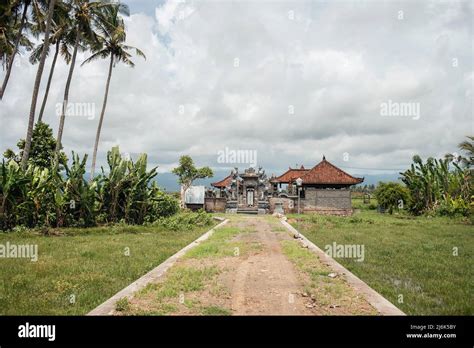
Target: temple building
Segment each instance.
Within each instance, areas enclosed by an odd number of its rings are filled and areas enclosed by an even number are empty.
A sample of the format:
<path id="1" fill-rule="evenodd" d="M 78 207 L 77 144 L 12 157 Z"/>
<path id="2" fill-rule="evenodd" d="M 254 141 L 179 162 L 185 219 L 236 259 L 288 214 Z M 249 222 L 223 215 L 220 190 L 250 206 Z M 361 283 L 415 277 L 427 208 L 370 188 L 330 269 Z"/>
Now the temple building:
<path id="1" fill-rule="evenodd" d="M 269 195 L 270 185 L 264 170 L 260 167 L 257 171 L 253 168 L 246 169 L 240 174 L 237 167 L 233 169 L 229 176 L 218 182 L 213 183 L 210 185 L 217 189 L 215 196 L 217 198 L 225 198 L 226 202 L 225 207 L 225 211 L 232 213 L 268 213 L 269 207 Z"/>
<path id="2" fill-rule="evenodd" d="M 352 214 L 352 204 L 350 187 L 363 182 L 365 178 L 360 178 L 354 177 L 332 164 L 323 155 L 323 160 L 311 169 L 305 169 L 303 166 L 298 169 L 290 169 L 280 176 L 271 180 L 274 189 L 283 184 L 287 185 L 286 193 L 279 193 L 277 196 L 281 198 L 286 197 L 294 202 L 282 200 L 283 207 L 283 211 L 298 212 L 298 190 L 299 192 L 299 209 L 301 213 L 306 212 L 316 212 L 327 214 L 348 215 Z M 284 205 L 288 202 L 288 207 Z"/>
<path id="3" fill-rule="evenodd" d="M 303 165 L 298 169 L 294 169 L 290 167 L 287 171 L 278 177 L 270 179 L 272 186 L 274 192 L 281 192 L 283 185 L 286 186 L 286 192 L 291 195 L 294 194 L 296 195 L 296 179 L 300 178 L 310 170 L 305 169 Z"/>
<path id="4" fill-rule="evenodd" d="M 225 178 L 220 181 L 211 184 L 214 189 L 213 193 L 206 198 L 206 211 L 225 211 L 231 213 L 271 213 L 314 212 L 325 214 L 352 215 L 351 191 L 349 187 L 363 182 L 364 178 L 354 177 L 332 164 L 323 156 L 322 161 L 309 170 L 303 167 L 297 168 L 290 168 L 284 173 L 277 177 L 267 178 L 265 171 L 260 167 L 257 171 L 251 167 L 240 174 L 237 167 Z"/>

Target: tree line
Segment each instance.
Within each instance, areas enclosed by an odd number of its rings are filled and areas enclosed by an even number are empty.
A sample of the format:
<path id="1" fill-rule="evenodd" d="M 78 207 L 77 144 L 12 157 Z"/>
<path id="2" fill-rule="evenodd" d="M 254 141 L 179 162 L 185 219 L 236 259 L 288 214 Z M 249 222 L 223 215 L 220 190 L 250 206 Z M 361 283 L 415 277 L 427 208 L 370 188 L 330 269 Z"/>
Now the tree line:
<path id="1" fill-rule="evenodd" d="M 48 125 L 40 122 L 34 131 L 31 158 L 25 171 L 20 166 L 21 153 L 11 153 L 13 157 L 7 161 L 3 160 L 0 169 L 0 197 L 1 201 L 0 226 L 1 230 L 8 230 L 19 226 L 43 228 L 47 233 L 50 227 L 85 227 L 113 223 L 140 224 L 151 223 L 163 218 L 177 213 L 179 209 L 178 200 L 159 189 L 154 178 L 157 174 L 155 167 L 147 171 L 147 155 L 143 154 L 135 161 L 122 155 L 116 146 L 107 153 L 107 169 L 102 168 L 101 173 L 90 180 L 86 180 L 86 167 L 87 155 L 81 157 L 73 152 L 71 162 L 67 161 L 65 155 L 61 153 L 61 170 L 55 170 L 51 165 L 51 159 L 55 152 L 56 142 Z M 24 146 L 24 139 L 18 143 L 20 149 Z"/>
<path id="2" fill-rule="evenodd" d="M 431 157 L 424 161 L 416 154 L 413 158 L 413 162 L 408 170 L 400 173 L 403 184 L 395 183 L 379 183 L 374 193 L 380 206 L 390 213 L 396 210 L 405 209 L 415 215 L 425 214 L 429 215 L 460 216 L 472 216 L 474 211 L 474 178 L 473 174 L 474 158 L 474 136 L 468 136 L 466 140 L 460 143 L 458 147 L 466 155 L 458 154 L 447 154 L 444 158 L 436 159 Z"/>

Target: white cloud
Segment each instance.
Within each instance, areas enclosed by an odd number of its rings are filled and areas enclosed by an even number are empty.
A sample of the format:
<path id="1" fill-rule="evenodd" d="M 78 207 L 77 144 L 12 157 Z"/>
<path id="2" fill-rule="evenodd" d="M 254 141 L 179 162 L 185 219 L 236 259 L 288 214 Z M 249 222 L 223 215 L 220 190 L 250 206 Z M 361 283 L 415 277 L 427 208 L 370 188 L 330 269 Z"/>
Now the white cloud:
<path id="1" fill-rule="evenodd" d="M 465 135 L 474 133 L 472 107 L 472 29 L 468 12 L 473 13 L 469 3 L 397 2 L 372 3 L 352 2 L 184 2 L 171 1 L 158 5 L 153 13 L 135 13 L 126 21 L 129 44 L 141 48 L 147 56 L 147 61 L 135 56 L 136 68 L 118 66 L 114 70 L 99 152 L 99 163 L 104 164 L 106 150 L 118 143 L 123 151 L 133 155 L 146 151 L 153 165 L 160 165 L 160 170 L 169 170 L 182 154 L 191 154 L 198 163 L 218 167 L 217 151 L 225 148 L 258 150 L 259 164 L 277 172 L 297 163 L 309 166 L 318 162 L 324 153 L 329 160 L 351 167 L 374 168 L 404 168 L 415 152 L 423 156 L 438 156 L 454 151 Z M 6 95 L 0 106 L 2 149 L 14 146 L 19 138 L 25 135 L 32 87 L 36 70 L 22 57 L 20 66 L 14 69 Z M 107 62 L 103 61 L 76 68 L 70 95 L 71 101 L 96 103 L 96 111 L 100 111 L 106 78 Z M 91 154 L 99 114 L 94 120 L 67 118 L 63 140 L 65 150 Z M 380 103 L 389 100 L 402 102 L 413 101 L 421 104 L 421 117 L 417 121 L 405 118 L 384 118 L 380 116 Z M 57 130 L 58 118 L 54 113 L 54 104 L 61 101 L 68 67 L 62 61 L 56 70 L 45 118 Z M 350 153 L 350 162 L 342 162 L 343 152 Z M 396 19 L 399 9 L 404 10 L 404 21 Z M 87 56 L 81 52 L 77 62 L 82 62 Z M 459 65 L 453 68 L 453 58 L 457 58 Z M 49 71 L 48 60 L 44 75 L 45 80 Z M 295 15 L 290 20 L 289 11 Z"/>

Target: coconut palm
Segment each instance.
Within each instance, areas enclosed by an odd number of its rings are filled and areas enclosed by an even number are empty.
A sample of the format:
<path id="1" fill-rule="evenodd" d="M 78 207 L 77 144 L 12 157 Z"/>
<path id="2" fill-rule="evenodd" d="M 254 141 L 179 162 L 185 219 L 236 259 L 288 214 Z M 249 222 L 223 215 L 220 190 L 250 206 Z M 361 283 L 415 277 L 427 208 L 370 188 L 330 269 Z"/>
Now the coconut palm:
<path id="1" fill-rule="evenodd" d="M 22 10 L 22 5 L 20 2 L 13 0 L 0 1 L 0 60 L 4 69 L 5 69 L 8 64 L 14 50 L 15 45 L 19 30 L 18 19 Z M 26 11 L 25 13 L 25 20 L 26 18 Z"/>
<path id="2" fill-rule="evenodd" d="M 106 108 L 112 72 L 117 63 L 122 62 L 127 65 L 133 67 L 134 63 L 130 59 L 132 55 L 127 51 L 134 50 L 135 54 L 146 59 L 144 53 L 137 48 L 131 46 L 125 45 L 126 35 L 123 19 L 119 16 L 120 6 L 114 6 L 103 9 L 100 19 L 97 23 L 98 31 L 100 34 L 99 40 L 103 43 L 102 48 L 98 49 L 88 58 L 81 64 L 83 65 L 100 58 L 104 59 L 108 58 L 110 59 L 108 71 L 108 75 L 105 90 L 102 108 L 96 134 L 91 169 L 91 180 L 93 180 L 94 176 L 98 146 Z"/>
<path id="3" fill-rule="evenodd" d="M 71 0 L 71 13 L 74 23 L 75 36 L 72 55 L 67 79 L 65 87 L 57 138 L 57 146 L 56 151 L 55 166 L 57 165 L 58 155 L 62 145 L 62 137 L 64 128 L 66 108 L 67 108 L 69 96 L 69 91 L 75 66 L 76 59 L 81 40 L 88 45 L 89 45 L 93 51 L 100 43 L 94 30 L 94 23 L 100 19 L 101 11 L 110 6 L 118 6 L 120 10 L 126 8 L 122 5 L 118 5 L 102 1 L 75 0 Z"/>
<path id="4" fill-rule="evenodd" d="M 0 62 L 3 68 L 5 68 L 9 58 L 13 51 L 14 43 L 14 32 L 12 22 L 15 15 L 16 9 L 13 5 L 13 0 L 9 0 L 5 1 L 0 1 Z"/>
<path id="5" fill-rule="evenodd" d="M 0 8 L 0 34 L 0 52 L 2 52 L 0 58 L 5 65 L 6 62 L 6 73 L 1 87 L 0 88 L 0 100 L 3 98 L 12 70 L 15 57 L 18 52 L 20 46 L 32 47 L 31 42 L 26 37 L 23 32 L 28 23 L 28 10 L 32 0 L 8 0 L 1 3 Z M 16 22 L 21 12 L 21 18 L 19 23 Z"/>
<path id="6" fill-rule="evenodd" d="M 47 53 L 47 49 L 49 45 L 49 37 L 52 19 L 53 14 L 56 0 L 49 0 L 48 16 L 46 22 L 45 34 L 44 39 L 44 45 L 41 56 L 36 76 L 35 81 L 30 109 L 29 119 L 26 139 L 25 142 L 25 148 L 23 154 L 21 163 L 23 168 L 26 168 L 30 150 L 34 123 L 35 115 L 36 104 L 40 86 L 42 74 L 44 67 Z"/>
<path id="7" fill-rule="evenodd" d="M 73 23 L 69 17 L 69 6 L 65 3 L 61 2 L 56 5 L 53 17 L 52 27 L 50 39 L 50 44 L 55 46 L 54 54 L 51 65 L 47 83 L 38 119 L 38 123 L 42 121 L 43 116 L 53 76 L 58 56 L 61 55 L 68 65 L 72 57 L 71 56 L 70 49 L 74 42 Z M 37 63 L 40 59 L 40 55 L 44 46 L 43 42 L 35 48 L 31 54 L 29 59 L 32 64 Z M 33 32 L 41 32 L 41 25 L 33 26 Z M 41 21 L 37 21 L 37 23 L 41 23 Z"/>

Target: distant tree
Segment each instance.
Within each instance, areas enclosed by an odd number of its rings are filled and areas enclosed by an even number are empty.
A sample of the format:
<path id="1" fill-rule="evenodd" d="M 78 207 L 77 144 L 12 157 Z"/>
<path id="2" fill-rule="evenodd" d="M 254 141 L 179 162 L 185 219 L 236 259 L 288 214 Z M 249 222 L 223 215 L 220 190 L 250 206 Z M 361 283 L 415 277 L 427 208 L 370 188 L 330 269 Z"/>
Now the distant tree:
<path id="1" fill-rule="evenodd" d="M 173 169 L 172 173 L 178 176 L 181 187 L 181 206 L 184 207 L 185 199 L 185 194 L 187 190 L 191 187 L 194 180 L 198 179 L 209 178 L 213 176 L 213 172 L 211 168 L 208 167 L 196 168 L 193 161 L 191 157 L 187 155 L 180 157 L 179 166 Z"/>
<path id="2" fill-rule="evenodd" d="M 42 122 L 38 122 L 33 130 L 30 154 L 28 162 L 37 166 L 44 168 L 51 168 L 53 159 L 54 159 L 56 146 L 56 140 L 53 135 L 53 131 L 48 124 Z M 20 164 L 25 146 L 25 139 L 21 139 L 17 144 L 19 151 L 17 154 L 12 149 L 7 149 L 3 155 L 5 159 L 12 160 Z M 64 165 L 67 161 L 67 156 L 61 151 L 60 164 Z"/>
<path id="3" fill-rule="evenodd" d="M 379 182 L 378 186 L 374 193 L 375 196 L 380 206 L 385 209 L 386 209 L 391 215 L 396 208 L 396 210 L 403 209 L 407 202 L 409 197 L 409 193 L 407 189 L 399 183 L 393 182 L 383 183 L 385 182 Z"/>

